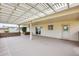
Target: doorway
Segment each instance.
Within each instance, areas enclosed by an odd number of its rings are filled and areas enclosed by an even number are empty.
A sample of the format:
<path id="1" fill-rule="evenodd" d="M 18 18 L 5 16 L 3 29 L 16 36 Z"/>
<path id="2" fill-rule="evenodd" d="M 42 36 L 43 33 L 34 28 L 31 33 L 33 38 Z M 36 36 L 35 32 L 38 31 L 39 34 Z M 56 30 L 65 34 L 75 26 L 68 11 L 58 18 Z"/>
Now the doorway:
<path id="1" fill-rule="evenodd" d="M 41 33 L 41 27 L 35 27 L 35 29 L 36 35 L 40 35 Z"/>
<path id="2" fill-rule="evenodd" d="M 70 28 L 68 27 L 70 27 L 67 23 L 66 25 L 62 25 L 62 38 L 65 39 L 69 39 L 70 33 Z"/>

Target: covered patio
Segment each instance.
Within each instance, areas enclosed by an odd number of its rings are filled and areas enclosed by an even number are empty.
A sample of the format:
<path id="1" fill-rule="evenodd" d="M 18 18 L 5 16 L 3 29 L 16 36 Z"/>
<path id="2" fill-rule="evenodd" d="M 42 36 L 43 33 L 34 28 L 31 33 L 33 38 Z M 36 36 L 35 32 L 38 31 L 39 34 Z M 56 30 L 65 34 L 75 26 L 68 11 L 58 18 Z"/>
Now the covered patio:
<path id="1" fill-rule="evenodd" d="M 29 40 L 30 38 L 27 34 L 27 36 L 22 35 L 22 36 L 8 37 L 4 38 L 0 38 L 0 55 L 3 56 L 78 56 L 79 54 L 79 45 L 78 47 L 79 42 L 78 45 L 76 41 L 76 43 L 72 41 L 62 40 L 57 39 L 53 38 L 44 37 L 38 36 L 33 36 L 33 40 Z"/>
<path id="2" fill-rule="evenodd" d="M 79 4 L 77 3 L 34 3 L 36 4 L 30 3 L 0 3 L 0 23 L 7 24 L 14 24 L 18 26 L 13 26 L 11 29 L 11 26 L 5 26 L 7 25 L 0 27 L 0 30 L 1 28 L 0 35 L 0 56 L 78 56 L 79 54 Z M 26 30 L 25 34 L 26 33 L 29 35 L 24 35 L 23 32 L 21 34 L 21 24 L 24 28 L 25 27 L 29 29 L 28 33 Z M 75 33 L 78 33 L 74 35 L 71 35 Z M 3 30 L 4 28 L 4 31 L 1 30 Z M 12 31 L 9 30 L 14 30 Z M 65 40 L 66 39 L 68 40 Z"/>

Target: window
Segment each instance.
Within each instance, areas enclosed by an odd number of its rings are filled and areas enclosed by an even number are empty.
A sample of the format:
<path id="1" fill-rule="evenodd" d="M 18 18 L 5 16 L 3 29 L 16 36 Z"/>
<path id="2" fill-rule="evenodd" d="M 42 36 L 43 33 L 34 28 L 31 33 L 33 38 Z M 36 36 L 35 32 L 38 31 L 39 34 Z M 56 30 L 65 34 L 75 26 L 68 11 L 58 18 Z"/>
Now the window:
<path id="1" fill-rule="evenodd" d="M 64 25 L 63 28 L 64 31 L 68 31 L 69 29 L 68 25 Z"/>
<path id="2" fill-rule="evenodd" d="M 53 30 L 53 25 L 48 25 L 48 30 Z"/>

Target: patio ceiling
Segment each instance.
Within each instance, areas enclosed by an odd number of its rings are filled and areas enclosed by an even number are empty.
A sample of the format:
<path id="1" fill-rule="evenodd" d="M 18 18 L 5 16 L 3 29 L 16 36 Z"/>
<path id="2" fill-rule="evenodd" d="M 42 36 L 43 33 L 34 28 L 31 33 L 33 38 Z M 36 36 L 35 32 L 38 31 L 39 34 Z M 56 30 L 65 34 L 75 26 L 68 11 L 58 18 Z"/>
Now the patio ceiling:
<path id="1" fill-rule="evenodd" d="M 68 9 L 75 6 L 79 5 L 78 3 L 0 3 L 0 23 L 4 23 L 15 24 L 23 24 L 21 23 L 25 22 L 36 19 L 46 16 L 52 14 L 56 13 L 63 10 Z"/>

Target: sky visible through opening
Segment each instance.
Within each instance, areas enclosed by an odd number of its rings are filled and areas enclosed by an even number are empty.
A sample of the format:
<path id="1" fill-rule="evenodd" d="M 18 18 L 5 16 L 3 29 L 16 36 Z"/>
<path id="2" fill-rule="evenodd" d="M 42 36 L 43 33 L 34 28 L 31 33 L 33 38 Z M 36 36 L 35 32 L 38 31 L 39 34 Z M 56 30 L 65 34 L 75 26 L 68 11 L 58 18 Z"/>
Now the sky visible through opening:
<path id="1" fill-rule="evenodd" d="M 8 24 L 0 23 L 0 28 L 12 27 L 18 27 L 18 25 L 14 24 Z"/>

